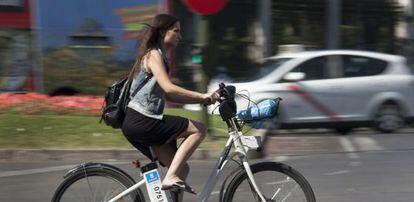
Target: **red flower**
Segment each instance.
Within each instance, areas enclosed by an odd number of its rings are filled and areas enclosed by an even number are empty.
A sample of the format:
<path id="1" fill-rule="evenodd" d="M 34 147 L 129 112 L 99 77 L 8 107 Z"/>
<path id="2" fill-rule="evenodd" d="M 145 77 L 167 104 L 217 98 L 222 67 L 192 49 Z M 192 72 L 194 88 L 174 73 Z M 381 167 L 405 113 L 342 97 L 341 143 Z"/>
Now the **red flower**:
<path id="1" fill-rule="evenodd" d="M 0 110 L 9 111 L 20 113 L 31 114 L 41 114 L 47 112 L 54 112 L 60 114 L 80 114 L 99 115 L 103 101 L 103 97 L 82 95 L 76 96 L 59 96 L 51 97 L 47 95 L 35 93 L 20 94 L 6 93 L 0 93 Z"/>

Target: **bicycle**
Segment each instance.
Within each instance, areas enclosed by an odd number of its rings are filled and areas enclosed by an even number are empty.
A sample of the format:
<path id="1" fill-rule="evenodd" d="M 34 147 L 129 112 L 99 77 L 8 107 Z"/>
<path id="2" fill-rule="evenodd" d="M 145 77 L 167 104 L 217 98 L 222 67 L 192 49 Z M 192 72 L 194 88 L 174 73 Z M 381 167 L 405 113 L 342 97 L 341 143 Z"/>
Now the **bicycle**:
<path id="1" fill-rule="evenodd" d="M 238 163 L 238 167 L 230 173 L 224 181 L 220 191 L 219 200 L 224 202 L 239 201 L 294 201 L 315 202 L 315 197 L 311 186 L 307 180 L 297 171 L 290 166 L 279 162 L 260 162 L 252 165 L 248 164 L 247 151 L 261 148 L 259 137 L 250 136 L 244 136 L 242 132 L 242 126 L 248 122 L 236 118 L 235 87 L 228 85 L 220 84 L 220 90 L 219 110 L 222 118 L 227 124 L 229 137 L 218 160 L 209 177 L 201 193 L 197 196 L 199 201 L 203 202 L 207 201 L 222 171 L 230 159 Z M 146 200 L 140 187 L 146 184 L 148 195 L 151 201 L 164 202 L 168 202 L 172 201 L 172 196 L 176 196 L 174 192 L 161 190 L 161 178 L 159 168 L 159 163 L 155 155 L 153 155 L 153 161 L 141 168 L 141 175 L 143 178 L 137 184 L 133 178 L 119 168 L 103 163 L 87 163 L 81 164 L 68 171 L 65 175 L 64 180 L 57 189 L 53 197 L 52 202 L 70 201 L 81 201 L 82 198 L 86 201 L 103 201 L 107 202 L 122 201 L 127 201 L 142 202 Z M 86 181 L 78 187 L 75 186 L 84 180 Z M 236 151 L 230 154 L 233 145 Z M 233 158 L 237 156 L 239 157 L 238 161 Z M 277 103 L 277 109 L 280 103 L 280 99 Z M 78 194 L 83 197 L 78 199 Z"/>

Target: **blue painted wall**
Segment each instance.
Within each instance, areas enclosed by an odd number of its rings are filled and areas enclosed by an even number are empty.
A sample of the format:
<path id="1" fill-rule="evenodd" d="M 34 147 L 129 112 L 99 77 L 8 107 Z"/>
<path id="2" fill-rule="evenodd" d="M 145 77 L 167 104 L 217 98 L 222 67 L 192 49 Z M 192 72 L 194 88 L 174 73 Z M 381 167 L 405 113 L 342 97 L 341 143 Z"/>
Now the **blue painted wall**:
<path id="1" fill-rule="evenodd" d="M 77 31 L 86 18 L 91 18 L 102 24 L 106 32 L 111 38 L 113 43 L 115 43 L 119 47 L 115 55 L 118 60 L 123 60 L 133 58 L 135 51 L 136 41 L 124 39 L 122 36 L 122 24 L 119 18 L 115 13 L 115 9 L 141 5 L 158 3 L 158 0 L 37 0 L 38 4 L 39 14 L 36 21 L 39 23 L 41 36 L 40 40 L 44 50 L 55 48 L 67 45 L 69 42 L 69 36 Z"/>

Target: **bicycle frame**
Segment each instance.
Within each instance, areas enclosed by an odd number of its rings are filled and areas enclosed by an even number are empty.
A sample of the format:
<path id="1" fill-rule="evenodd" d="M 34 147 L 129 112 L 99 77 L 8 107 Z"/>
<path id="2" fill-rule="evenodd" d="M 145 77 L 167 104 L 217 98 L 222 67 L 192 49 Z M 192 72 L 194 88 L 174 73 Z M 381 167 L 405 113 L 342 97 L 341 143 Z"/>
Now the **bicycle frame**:
<path id="1" fill-rule="evenodd" d="M 243 136 L 241 129 L 236 118 L 231 119 L 226 121 L 228 127 L 229 133 L 228 131 L 229 137 L 215 166 L 211 172 L 209 177 L 206 183 L 203 188 L 202 192 L 198 196 L 197 201 L 202 202 L 206 202 L 211 194 L 212 191 L 222 171 L 227 163 L 229 159 L 229 154 L 233 144 L 235 148 L 235 152 L 239 157 L 246 172 L 250 181 L 250 183 L 254 190 L 261 200 L 261 201 L 265 202 L 266 200 L 259 189 L 256 183 L 249 165 L 247 157 L 247 153 L 246 149 L 241 140 Z M 114 202 L 118 200 L 127 195 L 141 186 L 145 184 L 145 179 L 143 179 L 131 187 L 127 189 L 107 202 Z M 157 199 L 151 199 L 151 201 L 160 201 Z"/>

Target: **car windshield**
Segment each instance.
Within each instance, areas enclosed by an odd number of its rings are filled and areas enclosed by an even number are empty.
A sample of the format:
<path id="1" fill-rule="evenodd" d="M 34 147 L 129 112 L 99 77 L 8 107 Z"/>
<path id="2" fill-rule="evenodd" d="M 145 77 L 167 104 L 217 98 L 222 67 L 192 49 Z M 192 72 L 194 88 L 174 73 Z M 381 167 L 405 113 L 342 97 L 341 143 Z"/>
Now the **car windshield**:
<path id="1" fill-rule="evenodd" d="M 251 75 L 247 78 L 243 79 L 242 82 L 247 82 L 252 81 L 263 78 L 263 77 L 267 76 L 282 65 L 283 64 L 292 59 L 293 58 L 288 58 L 286 57 L 284 58 L 270 59 L 265 61 L 259 68 L 259 71 L 257 71 L 257 74 Z"/>

